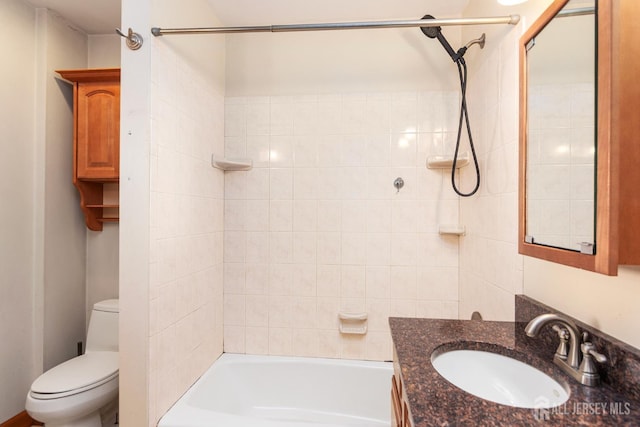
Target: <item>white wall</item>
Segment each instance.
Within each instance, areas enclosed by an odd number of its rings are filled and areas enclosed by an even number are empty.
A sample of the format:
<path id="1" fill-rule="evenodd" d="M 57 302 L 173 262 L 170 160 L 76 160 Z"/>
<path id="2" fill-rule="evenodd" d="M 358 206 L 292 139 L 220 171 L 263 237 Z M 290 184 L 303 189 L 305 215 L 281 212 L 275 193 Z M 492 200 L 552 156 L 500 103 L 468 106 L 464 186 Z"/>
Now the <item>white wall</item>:
<path id="1" fill-rule="evenodd" d="M 72 87 L 57 79 L 54 70 L 87 67 L 87 43 L 85 35 L 53 13 L 43 9 L 35 9 L 20 1 L 8 1 L 1 4 L 3 41 L 12 41 L 2 48 L 12 59 L 12 66 L 3 69 L 3 117 L 9 118 L 2 127 L 3 157 L 10 162 L 1 166 L 2 198 L 11 209 L 2 209 L 2 219 L 6 232 L 1 240 L 2 266 L 1 324 L 9 329 L 1 333 L 6 343 L 0 359 L 3 380 L 1 385 L 0 420 L 6 419 L 24 410 L 24 399 L 33 379 L 48 368 L 76 355 L 76 343 L 85 338 L 85 229 L 76 189 L 72 186 Z"/>
<path id="2" fill-rule="evenodd" d="M 119 256 L 119 225 L 116 223 L 105 223 L 102 232 L 91 231 L 87 229 L 86 247 L 86 303 L 87 323 L 94 304 L 105 299 L 118 298 Z"/>
<path id="3" fill-rule="evenodd" d="M 635 347 L 640 349 L 640 332 L 637 326 L 640 322 L 640 314 L 637 305 L 640 295 L 640 267 L 620 266 L 618 276 L 611 277 L 532 258 L 525 256 L 524 269 L 524 293 L 529 296 L 566 313 L 615 337 Z"/>
<path id="4" fill-rule="evenodd" d="M 513 294 L 521 292 L 577 318 L 636 347 L 640 345 L 640 333 L 636 326 L 640 319 L 636 303 L 640 296 L 640 270 L 636 267 L 620 267 L 618 277 L 610 277 L 517 255 L 517 121 L 517 40 L 551 1 L 529 2 L 520 6 L 502 7 L 492 0 L 473 0 L 465 12 L 465 16 L 497 15 L 520 13 L 524 20 L 510 33 L 506 28 L 464 29 L 463 39 L 475 37 L 477 31 L 487 31 L 487 45 L 484 51 L 474 51 L 470 57 L 472 84 L 471 103 L 481 99 L 488 114 L 482 115 L 482 105 L 470 105 L 472 123 L 484 123 L 479 143 L 483 152 L 488 152 L 483 160 L 486 179 L 481 197 L 463 201 L 461 205 L 461 216 L 470 229 L 462 244 L 461 261 L 460 316 L 465 319 L 474 310 L 479 310 L 488 318 L 513 319 Z M 471 179 L 465 171 L 465 179 Z M 483 73 L 484 68 L 492 71 Z"/>
<path id="5" fill-rule="evenodd" d="M 119 401 L 120 424 L 146 427 L 150 423 L 149 388 L 155 385 L 149 383 L 149 314 L 150 246 L 149 242 L 150 224 L 150 113 L 149 108 L 150 88 L 150 68 L 151 46 L 148 42 L 138 51 L 121 50 L 121 108 L 120 127 L 121 131 L 120 176 L 120 187 L 119 294 L 120 301 L 119 326 Z M 151 1 L 126 0 L 122 2 L 122 19 L 124 24 L 137 28 L 147 28 L 150 23 Z"/>
<path id="6" fill-rule="evenodd" d="M 3 349 L 0 353 L 0 422 L 7 420 L 24 409 L 24 400 L 32 380 L 42 363 L 41 350 L 32 338 L 34 327 L 32 316 L 34 309 L 33 295 L 35 278 L 34 271 L 34 196 L 35 180 L 33 164 L 35 149 L 35 10 L 19 0 L 0 1 L 0 49 L 11 61 L 11 66 L 2 67 L 0 74 L 3 83 L 0 87 L 0 150 L 3 154 L 0 158 L 0 197 L 4 206 L 0 211 L 0 221 L 2 228 L 0 242 L 0 333 Z"/>
<path id="7" fill-rule="evenodd" d="M 223 173 L 210 167 L 210 155 L 224 152 L 224 38 L 155 38 L 145 35 L 145 44 L 138 52 L 123 50 L 122 69 L 121 207 L 120 238 L 121 356 L 120 411 L 122 425 L 152 426 L 222 352 L 222 293 Z M 167 0 L 123 1 L 123 24 L 134 27 L 210 25 L 218 20 L 205 1 L 193 0 L 179 5 Z"/>
<path id="8" fill-rule="evenodd" d="M 118 297 L 119 255 L 119 223 L 104 223 L 102 232 L 87 230 L 86 269 L 86 300 L 87 322 L 94 303 L 107 299 Z M 121 36 L 115 35 L 88 35 L 88 68 L 120 68 L 120 49 L 123 42 Z M 115 188 L 114 184 L 108 188 Z"/>
<path id="9" fill-rule="evenodd" d="M 119 35 L 115 34 L 101 35 L 88 35 L 88 68 L 111 68 L 120 66 L 120 57 L 121 45 L 126 46 L 123 39 Z"/>
<path id="10" fill-rule="evenodd" d="M 85 68 L 87 61 L 87 39 L 85 34 L 75 29 L 66 21 L 46 9 L 37 9 L 37 30 L 39 34 L 40 56 L 43 60 L 38 67 L 38 79 L 44 79 L 44 92 L 37 94 L 38 104 L 44 106 L 44 118 L 38 113 L 37 121 L 45 125 L 37 139 L 36 165 L 40 162 L 44 172 L 36 183 L 36 188 L 43 188 L 42 213 L 43 237 L 44 329 L 44 371 L 78 354 L 76 343 L 85 340 L 85 290 L 86 235 L 83 216 L 79 208 L 79 195 L 72 184 L 73 158 L 73 91 L 71 85 L 56 78 L 55 69 Z"/>
<path id="11" fill-rule="evenodd" d="M 437 41 L 429 39 L 416 28 L 410 29 L 381 29 L 373 30 L 248 34 L 227 36 L 227 96 L 292 95 L 412 91 L 421 90 L 449 90 L 457 87 L 455 67 Z M 460 30 L 449 26 L 442 31 L 454 46 L 458 46 Z M 420 16 L 425 12 L 418 10 L 415 15 Z"/>

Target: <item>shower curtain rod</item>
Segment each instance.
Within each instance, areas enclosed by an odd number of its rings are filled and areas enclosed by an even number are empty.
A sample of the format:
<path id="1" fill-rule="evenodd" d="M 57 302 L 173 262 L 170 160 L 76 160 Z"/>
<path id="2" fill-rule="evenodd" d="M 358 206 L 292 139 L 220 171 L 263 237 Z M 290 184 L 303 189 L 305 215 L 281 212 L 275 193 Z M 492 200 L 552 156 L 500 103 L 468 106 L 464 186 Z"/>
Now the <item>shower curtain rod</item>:
<path id="1" fill-rule="evenodd" d="M 165 28 L 153 27 L 150 32 L 155 36 L 175 34 L 223 34 L 265 32 L 285 32 L 360 29 L 394 28 L 411 27 L 428 27 L 462 25 L 506 24 L 515 25 L 521 20 L 519 14 L 499 17 L 473 18 L 431 19 L 384 21 L 352 22 L 333 23 L 299 24 L 256 26 L 216 27 L 188 28 Z"/>
<path id="2" fill-rule="evenodd" d="M 592 15 L 596 13 L 595 7 L 584 7 L 582 8 L 564 9 L 557 13 L 557 17 L 561 18 L 566 17 L 580 16 L 587 15 Z"/>

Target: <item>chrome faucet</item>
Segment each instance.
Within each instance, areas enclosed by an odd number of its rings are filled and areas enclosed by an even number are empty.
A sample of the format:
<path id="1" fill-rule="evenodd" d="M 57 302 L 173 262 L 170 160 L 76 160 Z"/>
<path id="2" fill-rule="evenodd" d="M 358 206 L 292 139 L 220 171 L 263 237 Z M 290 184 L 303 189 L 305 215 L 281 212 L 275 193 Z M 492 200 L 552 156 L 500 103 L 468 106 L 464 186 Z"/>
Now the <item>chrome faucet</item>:
<path id="1" fill-rule="evenodd" d="M 600 378 L 595 365 L 594 360 L 600 363 L 606 362 L 607 358 L 603 355 L 595 351 L 595 346 L 590 342 L 588 342 L 588 332 L 581 333 L 576 324 L 570 319 L 559 314 L 547 313 L 538 316 L 531 320 L 525 328 L 525 333 L 531 337 L 537 337 L 542 327 L 550 323 L 554 324 L 553 329 L 557 332 L 560 339 L 560 343 L 554 356 L 554 363 L 560 367 L 565 372 L 584 385 L 594 386 L 599 384 Z"/>

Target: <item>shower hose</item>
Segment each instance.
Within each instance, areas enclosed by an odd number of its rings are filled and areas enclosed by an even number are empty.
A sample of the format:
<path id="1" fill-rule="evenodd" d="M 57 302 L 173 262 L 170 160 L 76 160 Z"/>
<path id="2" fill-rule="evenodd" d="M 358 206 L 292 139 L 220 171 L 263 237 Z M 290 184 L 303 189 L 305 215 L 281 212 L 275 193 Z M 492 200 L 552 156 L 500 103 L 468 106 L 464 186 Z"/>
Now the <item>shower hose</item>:
<path id="1" fill-rule="evenodd" d="M 466 99 L 467 77 L 467 67 L 464 58 L 460 57 L 455 61 L 458 68 L 461 88 L 461 99 L 460 113 L 456 143 L 451 172 L 451 181 L 454 191 L 460 196 L 465 197 L 469 197 L 473 195 L 478 191 L 480 184 L 480 173 L 478 161 L 473 141 L 471 129 L 469 121 Z M 463 122 L 465 123 L 476 174 L 476 184 L 472 191 L 465 193 L 459 189 L 455 181 L 455 174 L 462 133 Z"/>

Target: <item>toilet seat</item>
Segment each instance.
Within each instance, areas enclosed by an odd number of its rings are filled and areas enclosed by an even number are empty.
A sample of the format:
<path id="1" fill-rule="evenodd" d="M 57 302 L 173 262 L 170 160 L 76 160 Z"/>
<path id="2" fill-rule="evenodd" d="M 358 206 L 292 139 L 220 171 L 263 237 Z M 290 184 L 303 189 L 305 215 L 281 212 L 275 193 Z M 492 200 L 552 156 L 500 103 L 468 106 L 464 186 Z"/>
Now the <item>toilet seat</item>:
<path id="1" fill-rule="evenodd" d="M 100 386 L 118 377 L 118 352 L 104 351 L 97 351 L 87 353 L 67 361 L 42 374 L 32 385 L 30 393 L 32 398 L 41 400 L 56 399 L 84 392 Z"/>

